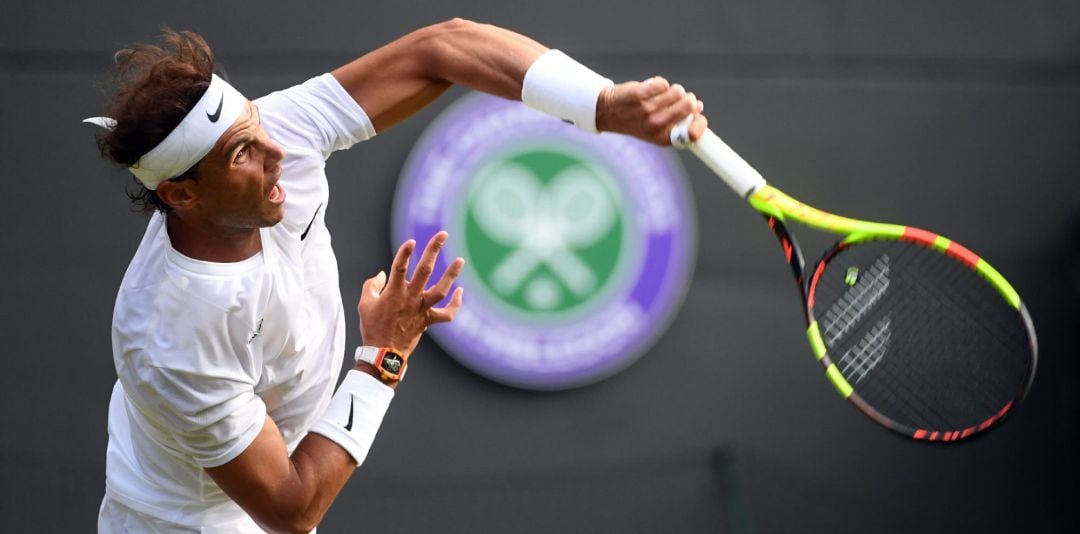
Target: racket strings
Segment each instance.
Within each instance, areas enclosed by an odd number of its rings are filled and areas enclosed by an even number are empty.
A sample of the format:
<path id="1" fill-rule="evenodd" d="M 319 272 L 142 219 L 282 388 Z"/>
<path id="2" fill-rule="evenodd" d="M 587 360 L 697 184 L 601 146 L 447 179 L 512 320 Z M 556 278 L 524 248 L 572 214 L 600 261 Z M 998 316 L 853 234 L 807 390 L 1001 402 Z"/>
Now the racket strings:
<path id="1" fill-rule="evenodd" d="M 987 391 L 1001 391 L 997 388 L 969 387 L 978 383 L 962 373 L 958 376 L 956 367 L 944 367 L 934 370 L 928 365 L 902 365 L 898 362 L 885 368 L 886 374 L 895 369 L 893 380 L 882 380 L 881 385 L 890 391 L 890 399 L 905 415 L 907 420 L 923 422 L 921 428 L 951 429 L 959 427 L 950 411 L 937 408 L 966 405 L 977 419 L 979 414 L 995 413 L 1000 407 L 995 396 L 986 396 Z M 951 354 L 963 353 L 963 345 L 956 345 L 955 340 L 941 341 L 934 351 L 919 347 L 924 351 L 935 352 L 946 358 Z M 904 306 L 898 308 L 898 315 L 922 313 L 922 307 L 917 307 L 914 299 L 908 299 Z M 947 383 L 953 387 L 933 387 L 934 382 Z"/>
<path id="2" fill-rule="evenodd" d="M 854 378 L 854 384 L 861 382 L 880 362 L 888 348 L 891 332 L 890 328 L 891 320 L 888 316 L 876 323 L 867 335 L 862 338 L 857 344 L 846 351 L 842 357 L 836 362 L 842 374 Z"/>
<path id="3" fill-rule="evenodd" d="M 852 292 L 845 293 L 826 313 L 824 319 L 825 327 L 822 333 L 827 344 L 832 344 L 849 332 L 861 319 L 864 311 L 868 310 L 876 304 L 888 289 L 889 281 L 889 267 L 888 256 L 880 256 L 867 272 L 868 278 L 861 283 L 855 285 Z"/>
<path id="4" fill-rule="evenodd" d="M 978 414 L 995 413 L 999 407 L 997 400 L 1001 395 L 983 395 L 988 391 L 1001 389 L 997 387 L 967 387 L 971 385 L 978 385 L 978 381 L 973 381 L 956 366 L 939 366 L 935 375 L 928 374 L 929 366 L 925 364 L 913 365 L 889 365 L 885 370 L 886 374 L 894 367 L 902 373 L 893 377 L 893 382 L 883 380 L 880 385 L 889 392 L 888 398 L 910 419 L 917 420 L 922 416 L 923 424 L 919 427 L 944 428 L 954 428 L 958 426 L 954 410 L 939 410 L 935 406 L 962 406 L 974 415 L 969 418 L 978 418 Z M 936 347 L 913 347 L 908 349 L 924 353 L 940 352 L 943 358 L 963 352 L 966 344 L 960 343 L 954 338 L 947 342 L 938 341 Z M 923 313 L 923 309 L 907 310 L 915 303 L 933 295 L 919 290 L 919 299 L 909 299 L 896 311 L 902 316 L 916 317 L 913 313 Z M 957 314 L 954 308 L 947 313 L 936 313 L 947 319 L 955 320 L 963 316 Z M 946 388 L 931 387 L 933 381 L 952 385 Z M 933 303 L 937 305 L 950 304 L 947 299 Z M 903 387 L 910 384 L 918 387 Z M 940 321 L 943 317 L 935 317 Z"/>
<path id="5" fill-rule="evenodd" d="M 888 405 L 903 406 L 907 420 L 921 415 L 934 426 L 945 426 L 947 418 L 945 415 L 934 408 L 935 404 L 927 401 L 928 392 L 923 385 L 927 382 L 923 376 L 913 379 L 913 371 L 919 372 L 919 368 L 898 366 L 886 364 L 877 372 L 888 376 L 890 380 L 880 381 L 882 390 L 881 394 L 890 401 Z M 884 253 L 875 260 L 874 265 L 887 265 L 889 256 Z M 879 276 L 875 275 L 869 283 L 880 286 L 885 285 L 881 281 Z M 850 380 L 851 376 L 846 369 L 838 365 L 842 374 Z M 836 315 L 846 319 L 856 314 L 849 312 Z M 863 316 L 871 310 L 863 308 L 858 315 Z M 891 326 L 891 320 L 890 316 L 883 314 L 889 325 Z M 837 345 L 827 342 L 827 346 L 831 348 Z M 830 313 L 826 313 L 826 322 Z M 860 379 L 854 382 L 857 386 Z M 907 402 L 900 402 L 903 398 Z"/>
<path id="6" fill-rule="evenodd" d="M 986 332 L 1000 343 L 1008 345 L 1022 340 L 1022 346 L 1026 347 L 1026 337 L 1020 338 L 1004 335 L 1016 327 L 1017 314 L 1007 306 L 1001 306 L 1005 299 L 976 273 L 965 268 L 956 269 L 956 260 L 944 254 L 933 253 L 929 255 L 934 263 L 932 268 L 935 272 L 946 273 L 942 278 L 943 283 L 933 289 L 940 289 L 951 301 L 960 303 L 960 311 L 974 309 L 989 304 L 985 293 L 991 293 L 1001 299 L 993 309 L 1007 313 L 986 313 L 979 316 L 995 324 L 979 323 L 987 328 Z M 961 291 L 964 282 L 978 284 L 980 294 L 977 298 L 975 291 Z M 963 313 L 968 320 L 975 321 L 975 315 Z M 914 283 L 922 283 L 922 279 L 915 278 Z M 908 246 L 903 248 L 919 250 L 914 246 Z M 1023 359 L 1015 361 L 1023 364 Z"/>
<path id="7" fill-rule="evenodd" d="M 875 380 L 874 385 L 881 388 L 881 392 L 890 402 L 886 405 L 898 407 L 905 417 L 901 420 L 920 420 L 925 422 L 921 427 L 928 428 L 945 428 L 949 426 L 949 414 L 939 409 L 943 404 L 934 390 L 928 387 L 930 377 L 923 366 L 899 365 L 891 360 L 881 368 L 881 374 L 888 378 Z M 909 308 L 912 301 L 908 301 L 896 310 L 898 316 L 913 313 Z M 871 397 L 872 390 L 860 393 Z"/>
<path id="8" fill-rule="evenodd" d="M 947 274 L 940 277 L 938 284 L 926 284 L 927 279 L 933 282 L 933 278 L 925 276 L 913 277 L 910 282 L 926 294 L 922 298 L 941 297 L 931 302 L 948 308 L 947 313 L 939 313 L 932 318 L 939 321 L 943 319 L 954 321 L 953 330 L 955 335 L 937 339 L 940 348 L 943 355 L 968 354 L 976 357 L 965 365 L 940 367 L 942 375 L 939 379 L 954 386 L 938 390 L 941 401 L 952 405 L 967 402 L 980 413 L 994 413 L 1008 400 L 1002 400 L 1002 395 L 1008 397 L 1010 385 L 996 379 L 1015 374 L 1016 370 L 996 369 L 989 373 L 981 380 L 972 376 L 975 370 L 988 365 L 992 367 L 1023 359 L 1010 360 L 1003 358 L 981 358 L 967 347 L 979 347 L 979 341 L 984 339 L 992 341 L 993 346 L 1008 347 L 1010 341 L 999 336 L 1003 325 L 992 325 L 993 316 L 981 315 L 977 322 L 969 310 L 982 303 L 972 300 L 972 292 L 963 289 L 966 282 L 973 277 L 970 271 L 950 269 L 952 259 L 940 254 L 927 255 L 932 272 Z M 1013 347 L 1012 351 L 1023 350 L 1023 347 Z"/>
<path id="9" fill-rule="evenodd" d="M 1001 304 L 1005 300 L 999 296 L 1000 301 L 994 301 L 995 306 L 978 316 L 964 312 L 986 304 L 988 299 L 975 299 L 975 291 L 964 291 L 960 289 L 965 281 L 980 283 L 979 289 L 988 289 L 996 295 L 996 291 L 982 280 L 977 274 L 958 269 L 945 269 L 945 264 L 956 261 L 944 255 L 937 254 L 936 262 L 942 267 L 941 272 L 950 272 L 948 283 L 944 284 L 942 293 L 956 306 L 956 315 L 964 319 L 966 328 L 960 330 L 960 334 L 953 339 L 954 344 L 962 345 L 975 345 L 984 335 L 1007 353 L 1022 355 L 1030 351 L 1028 340 L 1022 329 L 1022 321 L 1019 315 L 1009 307 Z M 1027 358 L 1000 358 L 990 359 L 976 358 L 971 371 L 979 370 L 986 380 L 992 381 L 1004 388 L 1012 388 L 1018 385 L 1008 378 L 1026 374 Z M 992 367 L 997 366 L 1002 372 L 986 373 L 987 366 Z M 978 338 L 973 333 L 977 331 L 981 334 Z M 1006 313 L 991 313 L 995 310 Z"/>
<path id="10" fill-rule="evenodd" d="M 831 359 L 867 404 L 894 421 L 915 428 L 953 430 L 979 424 L 1021 394 L 1028 370 L 1030 352 L 1026 331 L 1018 314 L 980 275 L 951 257 L 919 245 L 896 241 L 878 241 L 852 246 L 831 258 L 817 286 L 814 309 L 821 312 L 821 331 L 841 332 L 825 339 Z M 849 276 L 853 266 L 866 276 L 852 285 Z M 888 278 L 887 286 L 874 272 L 875 267 Z M 859 295 L 873 295 L 877 289 L 882 293 L 871 299 Z"/>
<path id="11" fill-rule="evenodd" d="M 988 321 L 980 326 L 986 327 L 979 333 L 998 348 L 1002 357 L 974 358 L 964 374 L 968 379 L 964 397 L 960 397 L 960 388 L 950 390 L 959 402 L 968 398 L 982 400 L 982 413 L 995 414 L 1008 402 L 1022 395 L 1026 376 L 1028 372 L 1026 356 L 1031 350 L 1023 333 L 1018 314 L 1012 312 L 1013 324 L 992 324 Z M 978 326 L 973 316 L 963 316 L 966 320 L 964 326 L 956 337 L 951 340 L 951 352 L 956 353 L 981 344 L 976 332 Z M 976 305 L 967 293 L 947 288 L 946 294 L 963 303 L 958 306 Z M 1011 330 L 1021 335 L 1006 336 L 1002 334 Z M 1008 358 L 1009 353 L 1020 357 Z M 991 318 L 1001 318 L 992 314 Z"/>
<path id="12" fill-rule="evenodd" d="M 892 418 L 904 421 L 920 422 L 916 426 L 920 428 L 951 428 L 955 426 L 951 421 L 952 415 L 940 408 L 950 405 L 951 401 L 941 396 L 955 390 L 936 390 L 928 387 L 928 376 L 922 367 L 888 364 L 881 367 L 874 382 L 868 387 L 860 388 L 860 393 L 882 412 L 886 413 Z M 896 411 L 902 415 L 897 416 Z"/>
<path id="13" fill-rule="evenodd" d="M 930 254 L 931 268 L 934 272 L 943 273 L 937 284 L 931 285 L 927 283 L 927 277 L 910 277 L 908 283 L 926 291 L 924 298 L 936 299 L 936 304 L 951 306 L 949 316 L 963 321 L 962 328 L 955 329 L 956 335 L 939 340 L 954 349 L 948 353 L 956 353 L 968 344 L 973 344 L 986 337 L 992 338 L 995 345 L 1008 346 L 1015 340 L 1002 336 L 1002 332 L 1011 325 L 1005 324 L 990 325 L 986 319 L 992 319 L 997 316 L 980 315 L 979 320 L 967 311 L 986 305 L 985 301 L 975 301 L 969 291 L 960 291 L 956 289 L 973 276 L 970 272 L 949 268 L 954 260 L 942 254 Z M 999 365 L 1014 362 L 1022 364 L 1022 360 L 997 359 L 987 360 L 975 359 L 972 369 L 976 369 L 984 364 Z M 991 377 L 1007 376 L 1002 373 L 994 373 Z M 903 247 L 909 251 L 918 249 L 912 246 Z M 1009 350 L 1023 350 L 1023 347 L 1017 346 Z"/>

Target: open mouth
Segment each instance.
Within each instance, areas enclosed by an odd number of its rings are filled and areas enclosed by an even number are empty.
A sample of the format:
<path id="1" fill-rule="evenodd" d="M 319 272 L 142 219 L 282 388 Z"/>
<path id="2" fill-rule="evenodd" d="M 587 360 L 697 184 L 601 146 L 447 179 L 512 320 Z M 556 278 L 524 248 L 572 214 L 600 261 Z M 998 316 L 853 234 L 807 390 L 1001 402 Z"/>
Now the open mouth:
<path id="1" fill-rule="evenodd" d="M 281 187 L 279 183 L 275 183 L 269 194 L 269 201 L 273 204 L 280 204 L 284 202 L 286 195 L 285 191 Z"/>

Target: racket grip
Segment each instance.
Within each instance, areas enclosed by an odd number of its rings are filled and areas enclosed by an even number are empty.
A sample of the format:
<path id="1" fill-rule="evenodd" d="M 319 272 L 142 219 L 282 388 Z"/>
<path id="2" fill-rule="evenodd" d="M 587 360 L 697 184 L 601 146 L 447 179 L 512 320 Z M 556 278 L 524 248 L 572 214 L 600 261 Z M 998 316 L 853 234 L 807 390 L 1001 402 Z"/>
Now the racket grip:
<path id="1" fill-rule="evenodd" d="M 671 133 L 672 145 L 678 148 L 688 148 L 708 167 L 739 195 L 746 198 L 765 185 L 766 181 L 756 170 L 714 133 L 710 129 L 706 129 L 700 138 L 695 142 L 689 142 L 688 130 L 693 117 L 690 116 L 675 127 Z"/>

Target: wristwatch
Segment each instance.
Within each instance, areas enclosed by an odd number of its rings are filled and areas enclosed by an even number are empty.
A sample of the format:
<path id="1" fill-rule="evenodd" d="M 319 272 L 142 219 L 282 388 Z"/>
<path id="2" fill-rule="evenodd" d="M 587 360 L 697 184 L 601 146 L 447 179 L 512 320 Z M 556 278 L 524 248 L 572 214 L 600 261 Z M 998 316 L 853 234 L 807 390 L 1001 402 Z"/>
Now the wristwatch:
<path id="1" fill-rule="evenodd" d="M 369 346 L 358 346 L 355 355 L 355 361 L 369 363 L 380 373 L 382 381 L 386 383 L 395 382 L 402 380 L 408 367 L 407 362 L 408 357 L 389 348 Z"/>

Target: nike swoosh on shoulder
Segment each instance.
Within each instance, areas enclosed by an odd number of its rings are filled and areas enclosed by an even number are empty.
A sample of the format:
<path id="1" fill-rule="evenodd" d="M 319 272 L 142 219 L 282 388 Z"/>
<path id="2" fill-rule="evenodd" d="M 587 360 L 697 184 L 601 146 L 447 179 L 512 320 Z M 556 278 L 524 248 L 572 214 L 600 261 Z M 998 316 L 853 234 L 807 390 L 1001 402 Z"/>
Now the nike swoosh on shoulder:
<path id="1" fill-rule="evenodd" d="M 220 118 L 223 105 L 224 92 L 223 91 L 216 110 L 213 114 L 207 112 L 208 119 L 213 123 L 216 123 Z"/>
<path id="2" fill-rule="evenodd" d="M 302 242 L 307 236 L 313 224 L 316 217 L 321 209 L 322 203 L 317 208 L 305 230 L 301 233 L 300 238 Z"/>

